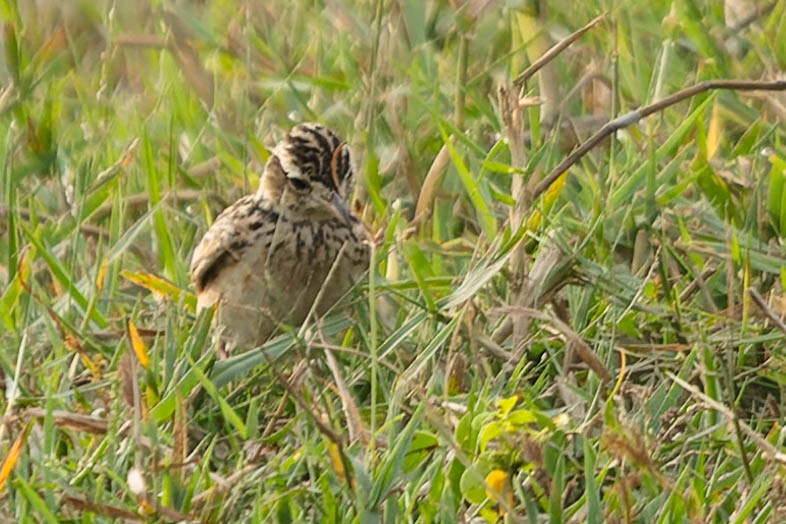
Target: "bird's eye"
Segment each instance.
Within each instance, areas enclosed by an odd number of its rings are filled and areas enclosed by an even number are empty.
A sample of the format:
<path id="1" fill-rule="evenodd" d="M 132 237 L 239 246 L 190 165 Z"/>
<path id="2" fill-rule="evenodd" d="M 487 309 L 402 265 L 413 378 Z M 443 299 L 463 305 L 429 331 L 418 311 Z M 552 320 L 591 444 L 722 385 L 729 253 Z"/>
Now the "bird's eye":
<path id="1" fill-rule="evenodd" d="M 298 178 L 288 178 L 289 181 L 295 189 L 300 190 L 300 191 L 308 189 L 310 186 L 308 182 L 302 179 Z"/>

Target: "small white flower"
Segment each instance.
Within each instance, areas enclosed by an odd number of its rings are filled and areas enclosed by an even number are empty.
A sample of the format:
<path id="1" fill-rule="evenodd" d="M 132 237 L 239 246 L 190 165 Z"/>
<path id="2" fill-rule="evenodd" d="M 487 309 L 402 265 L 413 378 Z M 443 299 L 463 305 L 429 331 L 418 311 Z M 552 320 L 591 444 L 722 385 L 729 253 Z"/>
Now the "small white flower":
<path id="1" fill-rule="evenodd" d="M 128 471 L 127 480 L 128 485 L 130 490 L 133 494 L 137 496 L 143 496 L 146 492 L 146 487 L 144 478 L 140 469 L 134 467 Z"/>

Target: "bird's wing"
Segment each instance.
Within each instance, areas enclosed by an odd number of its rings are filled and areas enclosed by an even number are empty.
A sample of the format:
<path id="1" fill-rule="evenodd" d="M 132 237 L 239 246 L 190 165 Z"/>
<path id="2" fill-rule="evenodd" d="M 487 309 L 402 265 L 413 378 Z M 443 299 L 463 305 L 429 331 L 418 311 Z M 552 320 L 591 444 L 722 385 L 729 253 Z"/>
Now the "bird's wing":
<path id="1" fill-rule="evenodd" d="M 216 219 L 197 246 L 193 254 L 190 268 L 191 280 L 197 292 L 201 292 L 218 274 L 224 267 L 236 263 L 240 258 L 241 251 L 251 243 L 255 231 L 259 229 L 260 222 L 270 219 L 274 213 L 255 195 L 250 195 L 240 199 L 222 212 Z"/>

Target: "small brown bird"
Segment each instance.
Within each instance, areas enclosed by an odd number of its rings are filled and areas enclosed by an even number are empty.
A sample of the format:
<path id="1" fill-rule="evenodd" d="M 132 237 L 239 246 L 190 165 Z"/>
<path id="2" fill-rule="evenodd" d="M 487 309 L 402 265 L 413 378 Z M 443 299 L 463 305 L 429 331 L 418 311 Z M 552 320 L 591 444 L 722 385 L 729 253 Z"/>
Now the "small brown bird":
<path id="1" fill-rule="evenodd" d="M 191 278 L 198 295 L 198 308 L 203 308 L 218 304 L 218 321 L 226 351 L 238 346 L 252 347 L 262 344 L 283 324 L 300 326 L 313 308 L 316 314 L 322 314 L 339 301 L 368 268 L 369 260 L 368 236 L 363 226 L 348 210 L 344 201 L 354 182 L 349 149 L 332 130 L 318 124 L 304 123 L 295 127 L 275 146 L 263 172 L 258 191 L 237 201 L 220 214 L 195 249 L 190 268 Z"/>

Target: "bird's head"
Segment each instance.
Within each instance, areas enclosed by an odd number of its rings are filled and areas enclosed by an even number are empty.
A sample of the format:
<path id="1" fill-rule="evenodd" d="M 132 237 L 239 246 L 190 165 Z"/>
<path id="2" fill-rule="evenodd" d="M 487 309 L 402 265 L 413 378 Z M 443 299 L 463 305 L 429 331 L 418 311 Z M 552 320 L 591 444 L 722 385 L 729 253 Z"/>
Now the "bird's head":
<path id="1" fill-rule="evenodd" d="M 319 221 L 337 219 L 349 222 L 350 215 L 345 202 L 353 182 L 353 173 L 349 149 L 333 131 L 319 124 L 305 123 L 296 126 L 274 147 L 264 169 L 259 190 L 263 197 L 277 203 L 281 211 L 294 219 L 304 219 Z"/>

